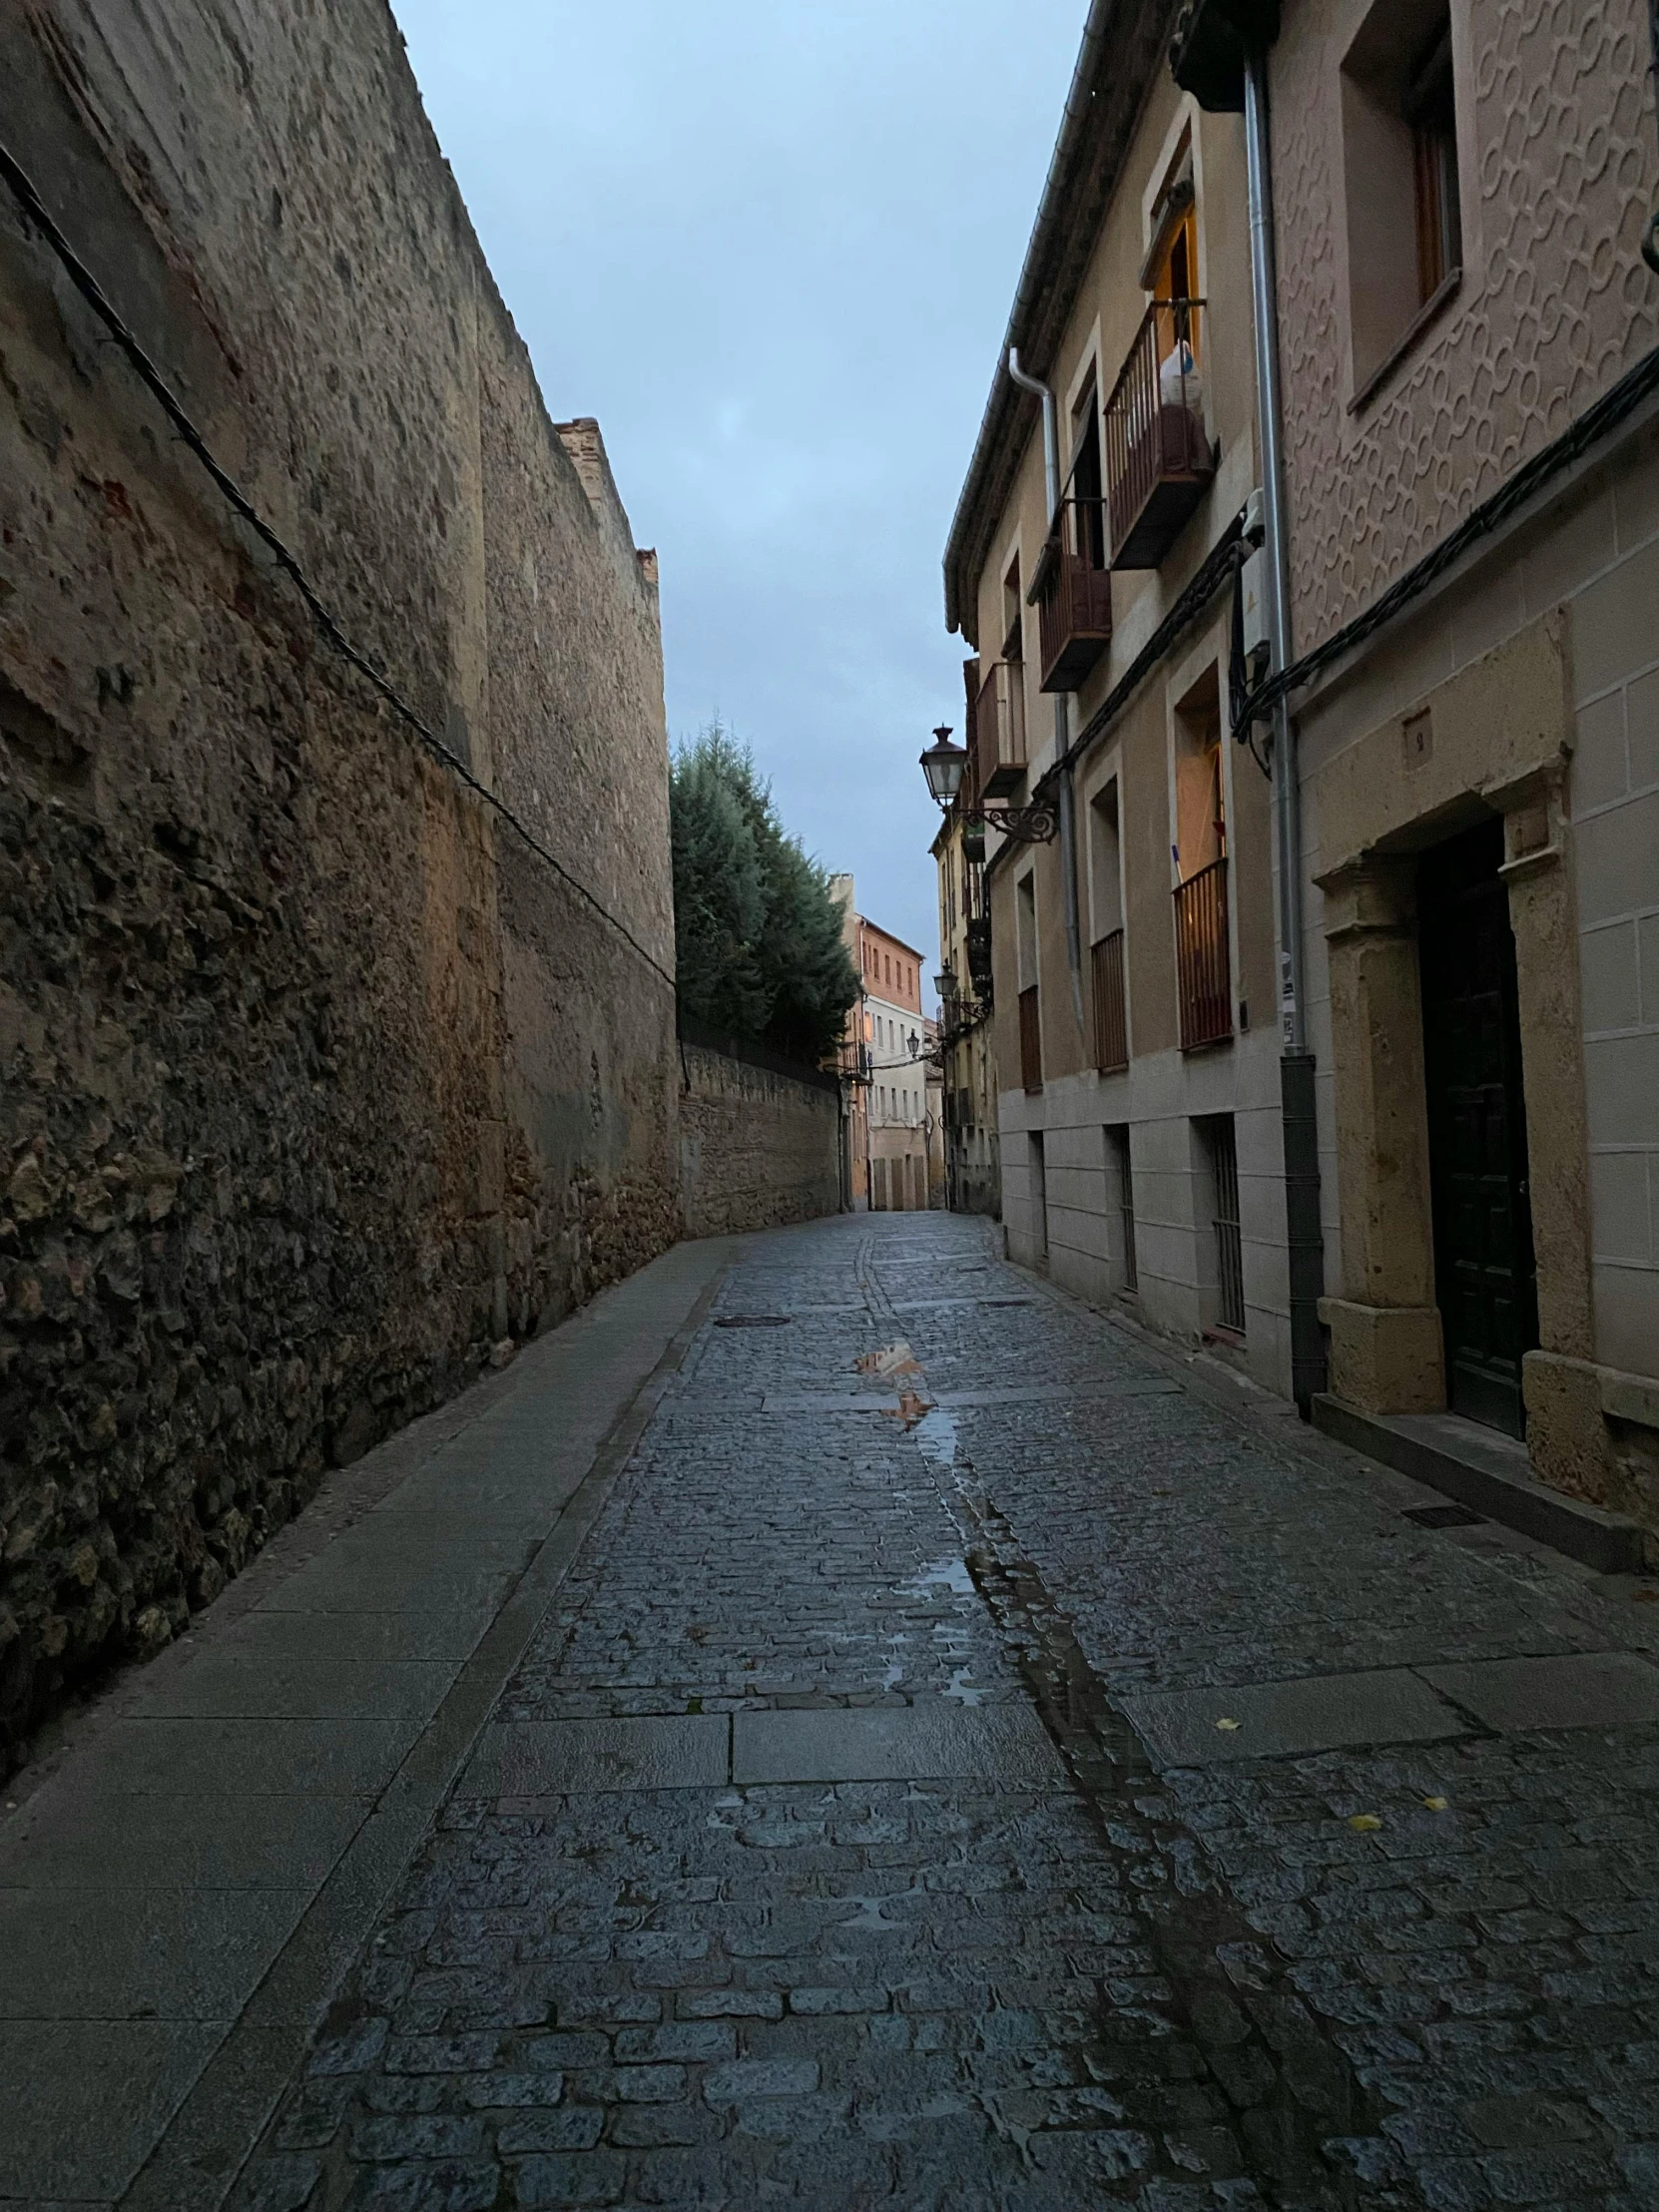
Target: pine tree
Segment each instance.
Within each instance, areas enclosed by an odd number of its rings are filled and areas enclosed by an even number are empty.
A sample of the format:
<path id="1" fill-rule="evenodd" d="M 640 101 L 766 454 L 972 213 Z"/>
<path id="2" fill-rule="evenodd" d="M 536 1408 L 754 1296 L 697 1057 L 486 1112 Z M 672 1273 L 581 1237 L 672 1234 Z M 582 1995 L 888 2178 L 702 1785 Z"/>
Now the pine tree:
<path id="1" fill-rule="evenodd" d="M 825 871 L 781 826 L 769 786 L 758 777 L 751 754 L 716 722 L 676 754 L 672 769 L 671 806 L 680 1003 L 695 1019 L 754 1040 L 810 1065 L 822 1062 L 839 1041 L 846 1011 L 857 995 L 857 978 L 841 938 L 841 918 Z"/>

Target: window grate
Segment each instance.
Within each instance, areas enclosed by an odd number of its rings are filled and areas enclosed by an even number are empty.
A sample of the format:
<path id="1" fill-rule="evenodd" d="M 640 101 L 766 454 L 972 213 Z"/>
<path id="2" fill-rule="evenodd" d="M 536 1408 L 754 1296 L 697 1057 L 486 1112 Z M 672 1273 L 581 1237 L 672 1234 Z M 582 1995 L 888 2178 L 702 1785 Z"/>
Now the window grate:
<path id="1" fill-rule="evenodd" d="M 1120 1180 L 1120 1200 L 1124 1288 L 1130 1292 L 1138 1289 L 1135 1229 L 1135 1213 L 1129 1127 L 1125 1125 L 1111 1132 Z"/>
<path id="2" fill-rule="evenodd" d="M 1235 1130 L 1232 1116 L 1215 1117 L 1210 1126 L 1211 1153 L 1215 1193 L 1214 1223 L 1218 1280 L 1218 1320 L 1221 1326 L 1242 1334 L 1246 1328 L 1242 1273 L 1242 1248 Z"/>

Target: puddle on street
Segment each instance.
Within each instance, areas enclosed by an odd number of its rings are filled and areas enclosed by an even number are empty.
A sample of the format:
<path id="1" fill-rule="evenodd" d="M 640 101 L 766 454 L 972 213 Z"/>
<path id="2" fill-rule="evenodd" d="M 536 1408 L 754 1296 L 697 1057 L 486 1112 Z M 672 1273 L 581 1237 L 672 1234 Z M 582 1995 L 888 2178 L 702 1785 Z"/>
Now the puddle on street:
<path id="1" fill-rule="evenodd" d="M 942 1586 L 954 1594 L 968 1596 L 975 1595 L 975 1584 L 964 1559 L 948 1557 L 924 1565 L 910 1581 L 897 1586 L 899 1595 L 920 1598 L 931 1595 Z"/>
<path id="2" fill-rule="evenodd" d="M 941 1406 L 933 1404 L 913 1426 L 915 1439 L 925 1456 L 936 1465 L 948 1468 L 954 1464 L 958 1441 L 957 1425 L 953 1413 Z"/>
<path id="3" fill-rule="evenodd" d="M 882 1380 L 895 1380 L 904 1377 L 920 1375 L 921 1369 L 908 1343 L 901 1339 L 874 1352 L 859 1357 L 853 1364 L 857 1373 Z"/>

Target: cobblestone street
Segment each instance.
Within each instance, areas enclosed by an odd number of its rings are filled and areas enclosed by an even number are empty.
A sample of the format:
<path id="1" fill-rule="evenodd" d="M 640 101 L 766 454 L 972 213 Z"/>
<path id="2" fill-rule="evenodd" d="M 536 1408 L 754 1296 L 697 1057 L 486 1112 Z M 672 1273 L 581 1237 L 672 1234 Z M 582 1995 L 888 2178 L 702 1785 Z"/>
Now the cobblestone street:
<path id="1" fill-rule="evenodd" d="M 985 1225 L 938 1215 L 843 1219 L 751 1242 L 733 1268 L 421 1850 L 394 1892 L 238 2188 L 243 2212 L 374 2204 L 428 2212 L 497 2206 L 1142 2207 L 1148 2212 L 1240 2204 L 1642 2207 L 1659 2196 L 1659 1677 L 1648 1668 L 1654 1612 L 1521 1538 L 1412 1522 L 1432 1495 L 1314 1438 L 1213 1366 L 1191 1371 L 999 1261 Z"/>

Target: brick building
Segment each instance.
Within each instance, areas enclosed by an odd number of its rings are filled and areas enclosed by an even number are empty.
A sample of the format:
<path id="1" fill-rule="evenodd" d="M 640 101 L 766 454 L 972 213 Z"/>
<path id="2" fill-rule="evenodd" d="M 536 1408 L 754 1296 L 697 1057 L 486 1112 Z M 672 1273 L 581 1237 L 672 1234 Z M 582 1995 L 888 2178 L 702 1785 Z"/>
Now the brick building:
<path id="1" fill-rule="evenodd" d="M 843 934 L 859 978 L 860 996 L 849 1016 L 849 1032 L 840 1056 L 848 1097 L 845 1188 L 853 1210 L 918 1210 L 943 1201 L 942 1097 L 932 1022 L 922 1013 L 923 955 L 855 911 L 853 877 L 843 874 L 830 878 L 843 912 Z"/>

